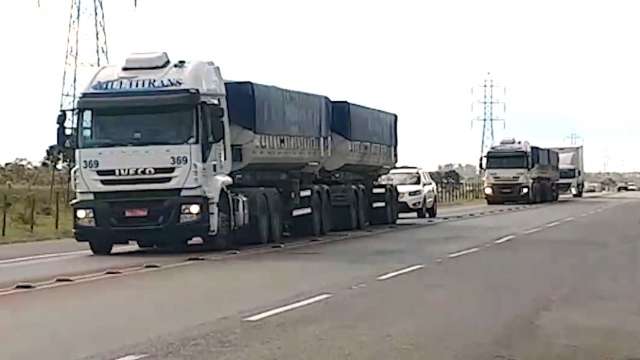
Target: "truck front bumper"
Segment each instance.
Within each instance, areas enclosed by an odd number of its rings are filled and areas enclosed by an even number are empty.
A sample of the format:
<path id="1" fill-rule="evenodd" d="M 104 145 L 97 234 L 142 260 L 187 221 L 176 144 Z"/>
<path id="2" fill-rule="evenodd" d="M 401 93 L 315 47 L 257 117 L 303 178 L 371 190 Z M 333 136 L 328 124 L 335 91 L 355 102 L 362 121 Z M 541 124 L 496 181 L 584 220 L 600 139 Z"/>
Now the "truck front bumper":
<path id="1" fill-rule="evenodd" d="M 529 186 L 524 184 L 493 184 L 484 186 L 485 199 L 491 202 L 501 203 L 510 202 L 527 202 L 529 199 L 530 193 L 529 195 L 530 190 Z"/>
<path id="2" fill-rule="evenodd" d="M 121 198 L 80 201 L 73 204 L 74 214 L 74 235 L 77 241 L 88 241 L 92 239 L 99 239 L 119 244 L 125 244 L 131 241 L 145 241 L 160 245 L 182 242 L 194 237 L 207 235 L 209 227 L 208 203 L 204 197 L 177 197 L 127 198 Z M 199 216 L 190 216 L 187 222 L 181 213 L 182 206 L 196 204 L 200 206 Z M 76 217 L 77 210 L 90 210 L 93 214 L 93 225 L 88 225 L 86 220 L 83 222 Z M 138 211 L 137 216 L 132 216 L 127 212 Z M 146 216 L 142 216 L 141 211 L 146 211 Z"/>

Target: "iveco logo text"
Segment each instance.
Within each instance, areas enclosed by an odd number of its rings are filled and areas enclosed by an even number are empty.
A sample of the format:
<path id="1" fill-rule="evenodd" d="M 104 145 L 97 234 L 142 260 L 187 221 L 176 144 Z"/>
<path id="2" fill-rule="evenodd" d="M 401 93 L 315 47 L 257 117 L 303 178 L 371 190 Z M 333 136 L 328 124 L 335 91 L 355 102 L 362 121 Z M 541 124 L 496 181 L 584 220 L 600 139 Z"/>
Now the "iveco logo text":
<path id="1" fill-rule="evenodd" d="M 152 168 L 126 168 L 124 169 L 116 169 L 115 172 L 115 176 L 126 176 L 147 175 L 154 175 L 156 171 Z"/>

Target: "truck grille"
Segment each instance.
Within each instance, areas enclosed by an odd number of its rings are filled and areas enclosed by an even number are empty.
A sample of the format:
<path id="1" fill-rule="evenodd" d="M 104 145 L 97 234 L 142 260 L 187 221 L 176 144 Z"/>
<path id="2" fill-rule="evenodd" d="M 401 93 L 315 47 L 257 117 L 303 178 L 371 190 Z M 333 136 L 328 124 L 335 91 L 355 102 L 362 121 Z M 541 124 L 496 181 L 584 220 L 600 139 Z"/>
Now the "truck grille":
<path id="1" fill-rule="evenodd" d="M 152 168 L 154 172 L 155 175 L 160 175 L 173 174 L 176 168 L 172 167 L 155 167 L 157 168 Z M 110 169 L 108 170 L 100 170 L 96 171 L 97 175 L 100 176 L 116 176 L 116 169 Z"/>
<path id="2" fill-rule="evenodd" d="M 153 184 L 165 184 L 171 182 L 172 178 L 170 177 L 154 177 L 152 178 L 137 178 L 115 179 L 108 179 L 100 180 L 101 184 L 105 186 L 130 185 Z"/>

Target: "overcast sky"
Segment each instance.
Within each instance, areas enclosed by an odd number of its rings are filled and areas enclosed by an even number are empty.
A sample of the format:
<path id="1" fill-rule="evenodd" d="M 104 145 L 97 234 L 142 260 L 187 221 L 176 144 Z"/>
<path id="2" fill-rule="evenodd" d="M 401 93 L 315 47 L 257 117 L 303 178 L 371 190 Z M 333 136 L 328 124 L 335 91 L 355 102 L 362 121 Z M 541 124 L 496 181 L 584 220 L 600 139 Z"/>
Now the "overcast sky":
<path id="1" fill-rule="evenodd" d="M 103 0 L 106 16 L 110 62 L 121 63 L 128 53 L 144 51 L 167 51 L 172 59 L 200 59 L 216 61 L 227 79 L 248 80 L 326 95 L 335 100 L 346 100 L 398 113 L 400 163 L 433 168 L 446 162 L 477 163 L 480 149 L 480 123 L 471 126 L 471 87 L 480 84 L 489 70 L 496 82 L 507 87 L 506 128 L 496 123 L 496 139 L 511 136 L 542 146 L 566 145 L 568 134 L 578 133 L 584 142 L 587 171 L 601 171 L 607 162 L 609 171 L 640 171 L 640 120 L 640 55 L 638 43 L 640 6 L 633 1 L 375 1 L 284 1 L 138 0 L 138 9 L 133 9 L 133 0 Z M 70 0 L 39 0 L 23 0 L 3 2 L 0 18 L 2 130 L 0 134 L 0 162 L 20 157 L 41 160 L 47 146 L 55 141 L 55 119 L 59 104 Z"/>

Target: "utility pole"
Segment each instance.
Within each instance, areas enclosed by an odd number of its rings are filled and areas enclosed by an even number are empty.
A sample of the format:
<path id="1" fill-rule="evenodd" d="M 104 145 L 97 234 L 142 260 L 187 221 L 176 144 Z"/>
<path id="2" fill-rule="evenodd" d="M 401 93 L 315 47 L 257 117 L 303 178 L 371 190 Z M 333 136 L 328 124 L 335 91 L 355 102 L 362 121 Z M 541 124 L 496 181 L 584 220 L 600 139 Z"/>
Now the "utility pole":
<path id="1" fill-rule="evenodd" d="M 495 93 L 499 88 L 503 88 L 503 93 L 506 94 L 506 88 L 495 85 L 490 73 L 487 73 L 487 77 L 479 88 L 481 88 L 481 92 L 480 99 L 475 101 L 472 105 L 471 109 L 474 113 L 474 104 L 478 104 L 482 105 L 482 115 L 472 120 L 472 128 L 474 121 L 482 122 L 482 131 L 480 153 L 480 164 L 481 166 L 483 156 L 495 141 L 494 122 L 503 121 L 503 128 L 505 125 L 505 119 L 494 117 L 498 111 L 494 108 L 499 105 L 502 105 L 502 112 L 506 111 L 506 103 L 496 98 Z M 472 88 L 472 96 L 474 93 L 474 89 Z"/>
<path id="2" fill-rule="evenodd" d="M 566 137 L 565 136 L 565 140 L 569 140 L 572 146 L 573 145 L 577 145 L 577 141 L 582 139 L 579 135 L 574 132 L 572 133 Z"/>

